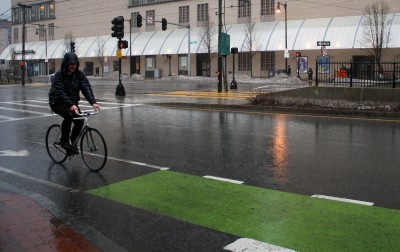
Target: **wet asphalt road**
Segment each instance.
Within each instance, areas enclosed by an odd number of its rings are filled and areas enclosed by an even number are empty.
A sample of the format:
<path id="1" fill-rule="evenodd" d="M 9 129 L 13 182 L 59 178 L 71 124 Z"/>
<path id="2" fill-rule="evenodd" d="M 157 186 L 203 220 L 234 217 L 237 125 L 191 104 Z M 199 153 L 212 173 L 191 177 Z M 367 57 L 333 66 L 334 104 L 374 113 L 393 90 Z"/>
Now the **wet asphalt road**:
<path id="1" fill-rule="evenodd" d="M 156 102 L 198 101 L 202 102 L 245 103 L 244 100 L 163 97 L 145 95 L 181 89 L 180 85 L 157 84 L 145 82 L 139 85 L 126 87 L 128 95 L 123 101 L 115 99 L 115 88 L 109 84 L 100 83 L 94 88 L 103 108 L 102 113 L 91 121 L 91 125 L 100 130 L 106 139 L 109 151 L 109 158 L 105 168 L 99 173 L 88 172 L 79 156 L 69 160 L 62 165 L 53 164 L 47 155 L 44 144 L 44 136 L 49 125 L 61 122 L 59 117 L 50 115 L 46 103 L 48 86 L 30 86 L 23 88 L 19 86 L 0 87 L 0 128 L 1 136 L 0 151 L 10 150 L 15 151 L 27 150 L 30 156 L 18 156 L 2 155 L 0 159 L 0 186 L 22 191 L 40 198 L 73 226 L 97 240 L 105 248 L 115 249 L 119 248 L 131 251 L 222 251 L 223 247 L 240 237 L 223 233 L 137 208 L 130 207 L 116 202 L 89 195 L 84 191 L 168 168 L 173 171 L 199 176 L 208 175 L 241 181 L 248 185 L 305 195 L 319 194 L 371 202 L 380 207 L 400 209 L 399 183 L 400 175 L 400 134 L 399 121 L 274 114 L 264 112 L 175 108 L 151 105 Z M 196 84 L 187 89 L 208 89 L 209 85 Z"/>

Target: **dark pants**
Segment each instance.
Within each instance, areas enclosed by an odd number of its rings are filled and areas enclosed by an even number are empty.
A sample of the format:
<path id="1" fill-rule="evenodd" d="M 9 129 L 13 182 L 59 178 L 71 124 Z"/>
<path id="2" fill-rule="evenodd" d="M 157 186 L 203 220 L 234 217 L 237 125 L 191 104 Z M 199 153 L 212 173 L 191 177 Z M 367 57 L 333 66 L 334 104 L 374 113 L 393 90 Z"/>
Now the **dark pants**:
<path id="1" fill-rule="evenodd" d="M 52 110 L 57 114 L 64 118 L 64 119 L 61 125 L 61 129 L 62 133 L 61 138 L 61 142 L 67 142 L 71 140 L 71 144 L 73 144 L 77 138 L 82 128 L 84 123 L 83 120 L 73 120 L 73 118 L 78 117 L 75 113 L 70 110 L 67 106 L 61 105 L 56 105 L 52 107 Z M 71 135 L 71 139 L 70 140 L 69 137 L 70 133 L 72 124 L 72 121 L 74 123 L 74 127 L 73 127 Z M 81 112 L 79 108 L 78 106 L 79 113 L 80 112 Z"/>

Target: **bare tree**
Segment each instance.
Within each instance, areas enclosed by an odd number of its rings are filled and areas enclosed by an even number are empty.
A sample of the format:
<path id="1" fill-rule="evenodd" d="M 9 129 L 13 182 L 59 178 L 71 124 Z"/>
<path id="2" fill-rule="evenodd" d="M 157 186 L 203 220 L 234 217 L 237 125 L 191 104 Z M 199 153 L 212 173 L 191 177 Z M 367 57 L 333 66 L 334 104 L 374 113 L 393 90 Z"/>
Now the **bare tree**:
<path id="1" fill-rule="evenodd" d="M 385 44 L 389 42 L 389 26 L 390 24 L 387 19 L 387 15 L 390 8 L 388 4 L 382 0 L 376 2 L 366 6 L 364 11 L 364 15 L 365 15 L 363 24 L 364 30 L 364 34 L 363 39 L 361 43 L 366 47 L 372 49 L 375 56 L 375 63 L 380 65 L 382 57 L 382 51 Z"/>
<path id="2" fill-rule="evenodd" d="M 260 46 L 255 30 L 255 23 L 252 23 L 250 18 L 249 18 L 245 25 L 244 31 L 245 33 L 245 39 L 243 47 L 243 51 L 247 51 L 249 53 L 251 62 L 250 67 L 251 77 L 253 77 L 253 66 L 252 62 L 255 55 L 257 51 L 259 51 Z"/>
<path id="3" fill-rule="evenodd" d="M 105 40 L 99 37 L 98 37 L 96 41 L 97 43 L 96 53 L 97 59 L 101 69 L 101 75 L 103 78 L 103 70 L 105 58 L 104 53 L 105 44 Z"/>
<path id="4" fill-rule="evenodd" d="M 204 53 L 207 53 L 207 77 L 210 77 L 211 69 L 210 70 L 211 61 L 213 56 L 212 52 L 216 49 L 217 45 L 215 40 L 215 36 L 217 32 L 216 28 L 211 21 L 207 20 L 206 20 L 204 24 L 201 28 L 199 32 L 200 42 L 200 51 Z"/>

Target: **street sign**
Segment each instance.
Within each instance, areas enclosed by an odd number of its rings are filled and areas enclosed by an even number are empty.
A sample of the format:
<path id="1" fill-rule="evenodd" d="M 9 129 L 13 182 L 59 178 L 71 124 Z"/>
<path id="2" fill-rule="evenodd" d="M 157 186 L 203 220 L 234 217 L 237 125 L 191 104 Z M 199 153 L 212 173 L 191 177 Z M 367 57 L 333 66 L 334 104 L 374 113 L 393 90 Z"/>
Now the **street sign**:
<path id="1" fill-rule="evenodd" d="M 219 50 L 221 55 L 226 56 L 230 54 L 230 35 L 225 33 L 221 33 L 221 41 L 219 45 Z"/>
<path id="2" fill-rule="evenodd" d="M 317 41 L 317 46 L 330 46 L 330 41 Z"/>
<path id="3" fill-rule="evenodd" d="M 116 51 L 116 56 L 117 58 L 121 58 L 122 56 L 122 50 L 118 49 Z"/>

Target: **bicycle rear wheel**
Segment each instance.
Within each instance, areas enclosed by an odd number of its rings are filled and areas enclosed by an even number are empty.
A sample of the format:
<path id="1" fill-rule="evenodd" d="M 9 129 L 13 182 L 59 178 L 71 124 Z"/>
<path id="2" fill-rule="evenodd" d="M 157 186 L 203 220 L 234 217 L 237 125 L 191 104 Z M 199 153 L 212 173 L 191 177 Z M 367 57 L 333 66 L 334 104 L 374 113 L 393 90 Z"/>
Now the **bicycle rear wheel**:
<path id="1" fill-rule="evenodd" d="M 52 124 L 48 129 L 46 135 L 46 149 L 49 156 L 55 163 L 60 163 L 64 162 L 67 158 L 67 152 L 60 145 L 61 132 L 61 128 L 59 124 Z"/>
<path id="2" fill-rule="evenodd" d="M 83 160 L 85 164 L 89 169 L 93 171 L 97 171 L 101 170 L 104 166 L 106 162 L 107 158 L 107 149 L 105 141 L 103 137 L 97 129 L 91 128 L 87 128 L 83 134 L 81 139 L 80 146 L 81 155 Z"/>

